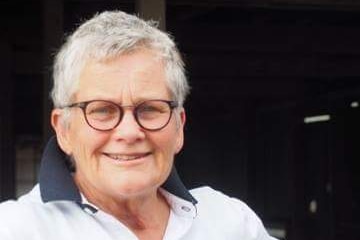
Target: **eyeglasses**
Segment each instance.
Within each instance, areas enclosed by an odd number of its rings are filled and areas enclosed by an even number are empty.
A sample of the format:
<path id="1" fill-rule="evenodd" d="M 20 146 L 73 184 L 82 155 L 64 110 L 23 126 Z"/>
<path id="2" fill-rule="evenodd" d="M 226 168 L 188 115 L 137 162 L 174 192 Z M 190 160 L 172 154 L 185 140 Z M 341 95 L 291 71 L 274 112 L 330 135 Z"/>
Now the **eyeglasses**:
<path id="1" fill-rule="evenodd" d="M 124 115 L 125 108 L 132 108 L 132 112 L 137 124 L 145 130 L 154 131 L 160 130 L 168 124 L 171 118 L 173 109 L 177 107 L 177 103 L 173 101 L 161 100 L 147 100 L 133 106 L 121 106 L 110 101 L 102 100 L 92 100 L 83 102 L 75 103 L 63 108 L 67 108 L 78 107 L 82 109 L 86 121 L 89 126 L 96 130 L 103 131 L 111 130 L 117 127 L 121 121 Z"/>

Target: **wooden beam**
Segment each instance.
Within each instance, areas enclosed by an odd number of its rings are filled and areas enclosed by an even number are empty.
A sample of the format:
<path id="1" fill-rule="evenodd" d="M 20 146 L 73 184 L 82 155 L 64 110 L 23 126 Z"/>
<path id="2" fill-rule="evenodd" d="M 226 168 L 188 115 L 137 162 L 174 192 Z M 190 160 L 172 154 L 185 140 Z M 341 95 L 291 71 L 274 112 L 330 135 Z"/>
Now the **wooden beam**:
<path id="1" fill-rule="evenodd" d="M 159 29 L 164 30 L 166 29 L 166 7 L 165 0 L 136 0 L 135 3 L 136 12 L 143 18 L 147 20 L 154 20 L 159 22 Z"/>
<path id="2" fill-rule="evenodd" d="M 11 63 L 12 59 L 11 47 L 9 43 L 5 41 L 0 41 L 0 66 L 2 66 L 2 74 L 1 72 L 2 85 L 0 89 L 0 100 L 3 104 L 0 114 L 0 201 L 16 197 L 15 196 L 15 155 L 14 140 L 13 123 L 14 121 L 12 111 L 13 113 L 13 106 L 14 106 L 12 98 L 13 90 L 13 82 L 11 77 L 12 69 Z M 28 116 L 24 116 L 24 122 Z"/>
<path id="3" fill-rule="evenodd" d="M 52 85 L 52 81 L 51 72 L 53 60 L 54 49 L 59 48 L 63 34 L 63 24 L 64 6 L 63 0 L 54 1 L 50 0 L 43 0 L 43 31 L 44 36 L 43 51 L 44 55 L 43 57 L 44 69 L 47 71 L 44 71 L 43 106 L 43 139 L 45 143 L 47 141 L 52 132 L 50 125 L 50 113 L 52 108 L 52 104 L 49 97 L 49 93 L 51 89 Z"/>
<path id="4" fill-rule="evenodd" d="M 36 75 L 42 73 L 44 68 L 42 61 L 42 54 L 41 52 L 31 51 L 14 51 L 13 56 L 14 54 L 14 70 L 16 75 Z M 40 81 L 42 79 L 36 79 Z"/>
<path id="5" fill-rule="evenodd" d="M 187 0 L 168 0 L 167 4 L 171 6 L 195 6 L 214 7 L 212 6 L 221 7 L 244 7 L 267 8 L 281 8 L 298 9 L 302 8 L 311 9 L 317 9 L 321 10 L 328 9 L 338 10 L 342 9 L 343 10 L 356 11 L 360 10 L 360 2 L 352 0 L 244 0 L 240 1 L 234 0 L 203 0 L 199 1 Z"/>

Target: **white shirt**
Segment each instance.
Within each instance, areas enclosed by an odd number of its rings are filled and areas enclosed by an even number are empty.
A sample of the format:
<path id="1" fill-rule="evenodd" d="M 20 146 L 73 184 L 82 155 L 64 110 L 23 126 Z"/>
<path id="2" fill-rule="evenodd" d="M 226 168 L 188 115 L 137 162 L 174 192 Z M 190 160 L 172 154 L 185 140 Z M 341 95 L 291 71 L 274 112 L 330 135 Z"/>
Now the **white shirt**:
<path id="1" fill-rule="evenodd" d="M 16 201 L 8 201 L 0 204 L 0 240 L 136 240 L 137 238 L 127 227 L 111 215 L 104 212 L 89 203 L 81 194 L 73 179 L 72 173 L 67 164 L 66 156 L 59 147 L 54 136 L 48 143 L 43 154 L 39 176 L 39 183 L 33 190 Z M 173 168 L 168 178 L 162 186 L 161 190 L 171 209 L 165 233 L 163 240 L 274 240 L 266 232 L 261 222 L 254 212 L 241 201 L 227 196 L 208 187 L 197 188 L 189 192 L 180 180 L 175 168 Z"/>
<path id="2" fill-rule="evenodd" d="M 82 208 L 74 202 L 65 200 L 53 201 L 45 203 L 41 200 L 39 187 L 35 186 L 33 190 L 16 201 L 8 201 L 0 204 L 0 240 L 7 240 L 112 240 L 133 240 L 138 239 L 128 228 L 112 216 L 100 210 L 93 211 L 89 208 Z M 189 191 L 199 202 L 195 205 L 170 193 L 163 189 L 161 191 L 171 207 L 171 211 L 166 230 L 164 240 L 236 240 L 274 240 L 267 233 L 258 217 L 249 207 L 239 200 L 227 196 L 208 187 L 203 187 Z"/>

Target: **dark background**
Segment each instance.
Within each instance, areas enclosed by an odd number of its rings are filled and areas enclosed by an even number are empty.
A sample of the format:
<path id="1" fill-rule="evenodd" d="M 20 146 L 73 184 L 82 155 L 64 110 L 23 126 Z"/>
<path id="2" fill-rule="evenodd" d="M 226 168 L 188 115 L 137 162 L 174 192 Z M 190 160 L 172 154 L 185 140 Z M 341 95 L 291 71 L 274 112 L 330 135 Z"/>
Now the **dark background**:
<path id="1" fill-rule="evenodd" d="M 360 239 L 360 168 L 358 162 L 360 155 L 360 111 L 356 104 L 360 101 L 360 4 L 350 0 L 334 1 L 327 0 L 269 1 L 205 1 L 167 0 L 166 5 L 166 28 L 175 38 L 186 62 L 188 77 L 193 90 L 186 103 L 187 119 L 185 149 L 178 157 L 176 165 L 187 187 L 208 185 L 245 201 L 258 213 L 267 227 L 286 230 L 286 239 L 299 240 Z M 14 198 L 16 194 L 16 146 L 29 142 L 40 149 L 48 137 L 48 112 L 51 107 L 48 99 L 49 77 L 53 54 L 61 43 L 63 34 L 72 31 L 81 20 L 91 17 L 95 12 L 110 9 L 120 9 L 127 12 L 136 12 L 135 1 L 79 0 L 47 1 L 35 0 L 22 1 L 16 0 L 0 2 L 0 55 L 1 77 L 0 98 L 1 102 L 0 121 L 0 199 Z M 329 121 L 304 124 L 304 118 L 325 114 L 331 116 Z"/>

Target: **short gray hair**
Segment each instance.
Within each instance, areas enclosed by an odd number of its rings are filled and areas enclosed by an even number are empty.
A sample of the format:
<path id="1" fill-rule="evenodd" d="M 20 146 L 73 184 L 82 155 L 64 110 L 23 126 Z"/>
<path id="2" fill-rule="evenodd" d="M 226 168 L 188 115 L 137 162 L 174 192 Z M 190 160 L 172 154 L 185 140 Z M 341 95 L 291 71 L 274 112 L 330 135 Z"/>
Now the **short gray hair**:
<path id="1" fill-rule="evenodd" d="M 80 72 L 89 59 L 104 60 L 123 54 L 130 53 L 140 48 L 145 48 L 153 50 L 164 60 L 167 80 L 167 85 L 174 100 L 181 107 L 189 91 L 189 86 L 185 74 L 184 65 L 179 52 L 174 42 L 168 34 L 161 31 L 156 27 L 156 22 L 143 20 L 134 15 L 127 14 L 121 11 L 107 11 L 95 16 L 81 25 L 68 37 L 55 58 L 53 74 L 54 85 L 51 94 L 52 99 L 55 107 L 62 107 L 70 104 L 78 88 Z"/>

